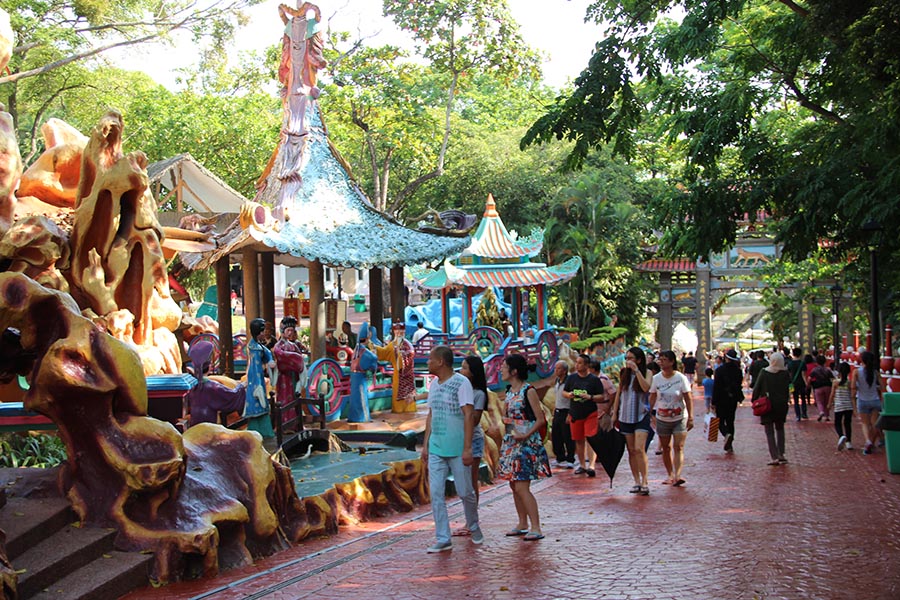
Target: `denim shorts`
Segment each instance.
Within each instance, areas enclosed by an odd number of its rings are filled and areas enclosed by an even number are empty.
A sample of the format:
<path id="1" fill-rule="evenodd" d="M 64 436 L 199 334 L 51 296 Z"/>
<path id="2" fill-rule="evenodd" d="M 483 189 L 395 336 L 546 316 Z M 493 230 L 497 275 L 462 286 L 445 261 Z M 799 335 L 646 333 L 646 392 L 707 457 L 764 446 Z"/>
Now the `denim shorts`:
<path id="1" fill-rule="evenodd" d="M 484 456 L 484 450 L 485 442 L 483 434 L 482 436 L 474 436 L 472 439 L 472 454 L 473 458 L 480 458 Z M 476 426 L 480 427 L 480 424 Z"/>
<path id="2" fill-rule="evenodd" d="M 663 421 L 657 419 L 656 427 L 657 429 L 657 434 L 661 436 L 669 436 L 676 433 L 683 433 L 687 431 L 685 421 L 684 419 L 675 422 Z"/>
<path id="3" fill-rule="evenodd" d="M 629 423 L 619 422 L 619 430 L 621 433 L 626 435 L 633 434 L 637 431 L 642 431 L 649 433 L 651 429 L 651 416 L 648 412 L 641 421 L 634 423 Z"/>
<path id="4" fill-rule="evenodd" d="M 859 414 L 869 414 L 882 411 L 882 402 L 879 400 L 874 400 L 870 401 L 857 399 L 857 410 Z"/>

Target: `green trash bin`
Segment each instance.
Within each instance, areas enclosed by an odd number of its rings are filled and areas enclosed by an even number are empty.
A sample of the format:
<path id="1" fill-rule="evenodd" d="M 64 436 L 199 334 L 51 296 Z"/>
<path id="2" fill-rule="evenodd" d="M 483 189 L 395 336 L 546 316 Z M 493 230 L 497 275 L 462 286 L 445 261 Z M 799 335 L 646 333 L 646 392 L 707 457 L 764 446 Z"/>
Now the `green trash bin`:
<path id="1" fill-rule="evenodd" d="M 900 474 L 900 393 L 895 392 L 883 393 L 883 410 L 881 414 L 881 419 L 885 441 L 885 449 L 888 471 L 893 474 Z"/>

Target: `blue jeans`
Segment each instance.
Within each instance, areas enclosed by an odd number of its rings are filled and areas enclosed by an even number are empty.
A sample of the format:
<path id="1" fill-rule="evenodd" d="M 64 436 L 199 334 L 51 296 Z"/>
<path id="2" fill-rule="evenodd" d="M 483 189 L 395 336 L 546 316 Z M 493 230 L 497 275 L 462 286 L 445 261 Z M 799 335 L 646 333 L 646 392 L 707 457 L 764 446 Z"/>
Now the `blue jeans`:
<path id="1" fill-rule="evenodd" d="M 431 504 L 435 527 L 436 538 L 438 543 L 447 543 L 451 541 L 451 531 L 445 497 L 445 483 L 449 473 L 452 473 L 457 493 L 463 503 L 467 530 L 473 531 L 479 528 L 477 502 L 471 479 L 471 469 L 463 464 L 461 456 L 451 457 L 443 457 L 428 453 L 429 480 Z"/>

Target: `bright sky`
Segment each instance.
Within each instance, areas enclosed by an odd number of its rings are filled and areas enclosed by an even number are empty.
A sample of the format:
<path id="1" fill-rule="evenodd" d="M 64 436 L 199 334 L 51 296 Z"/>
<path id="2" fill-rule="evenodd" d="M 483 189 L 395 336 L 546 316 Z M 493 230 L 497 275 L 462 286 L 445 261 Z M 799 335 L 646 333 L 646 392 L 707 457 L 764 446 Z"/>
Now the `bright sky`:
<path id="1" fill-rule="evenodd" d="M 546 55 L 549 60 L 542 67 L 546 84 L 561 87 L 580 73 L 587 63 L 594 45 L 601 34 L 601 28 L 593 23 L 584 24 L 584 15 L 591 0 L 508 0 L 513 15 L 520 25 L 524 39 L 534 48 Z M 319 0 L 324 21 L 333 16 L 331 29 L 349 31 L 352 35 L 377 36 L 366 40 L 367 45 L 394 44 L 413 49 L 408 37 L 397 29 L 390 20 L 382 16 L 382 3 L 378 0 Z M 191 67 L 197 59 L 188 36 L 182 35 L 174 47 L 155 45 L 130 50 L 115 56 L 114 60 L 123 68 L 148 72 L 158 83 L 175 88 L 178 69 Z M 268 0 L 250 9 L 250 24 L 237 32 L 234 45 L 239 50 L 262 50 L 279 41 L 282 25 L 277 12 L 279 0 Z"/>

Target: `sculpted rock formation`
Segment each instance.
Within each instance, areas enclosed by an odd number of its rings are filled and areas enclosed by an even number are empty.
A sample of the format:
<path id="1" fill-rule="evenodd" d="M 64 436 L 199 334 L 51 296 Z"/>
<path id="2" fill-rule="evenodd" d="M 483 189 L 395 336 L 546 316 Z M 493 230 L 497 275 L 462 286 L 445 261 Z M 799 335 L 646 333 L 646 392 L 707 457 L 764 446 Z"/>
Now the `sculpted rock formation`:
<path id="1" fill-rule="evenodd" d="M 44 138 L 46 150 L 23 174 L 18 193 L 19 197 L 33 196 L 52 206 L 71 208 L 75 205 L 81 169 L 82 154 L 89 139 L 66 122 L 52 118 L 41 126 L 41 131 Z"/>
<path id="2" fill-rule="evenodd" d="M 16 204 L 16 188 L 22 175 L 22 162 L 18 147 L 14 123 L 11 115 L 3 110 L 0 104 L 0 236 L 12 225 Z"/>
<path id="3" fill-rule="evenodd" d="M 106 113 L 88 139 L 62 121 L 52 119 L 42 127 L 48 150 L 23 174 L 11 117 L 0 111 L 0 262 L 6 271 L 19 272 L 50 288 L 70 292 L 83 311 L 109 334 L 138 348 L 144 375 L 181 372 L 181 354 L 174 331 L 179 327 L 183 313 L 170 295 L 165 259 L 162 251 L 163 231 L 156 217 L 157 205 L 148 190 L 147 159 L 142 152 L 122 153 L 123 120 L 117 112 Z M 13 195 L 20 178 L 18 193 Z"/>
<path id="4" fill-rule="evenodd" d="M 303 504 L 289 505 L 296 496 L 291 477 L 276 476 L 284 467 L 272 461 L 255 433 L 229 430 L 217 425 L 206 424 L 191 428 L 183 438 L 172 425 L 146 416 L 147 401 L 146 382 L 134 351 L 81 316 L 77 305 L 68 295 L 45 288 L 21 274 L 1 273 L 0 278 L 0 331 L 4 331 L 4 343 L 19 345 L 18 360 L 0 362 L 0 381 L 8 381 L 16 374 L 28 375 L 32 385 L 25 397 L 25 407 L 49 416 L 57 425 L 70 457 L 60 475 L 61 488 L 84 524 L 118 529 L 117 547 L 126 550 L 153 550 L 156 554 L 155 579 L 168 582 L 197 567 L 196 575 L 214 575 L 220 567 L 249 563 L 253 556 L 266 555 L 285 547 L 289 539 L 280 530 L 296 531 Z"/>

